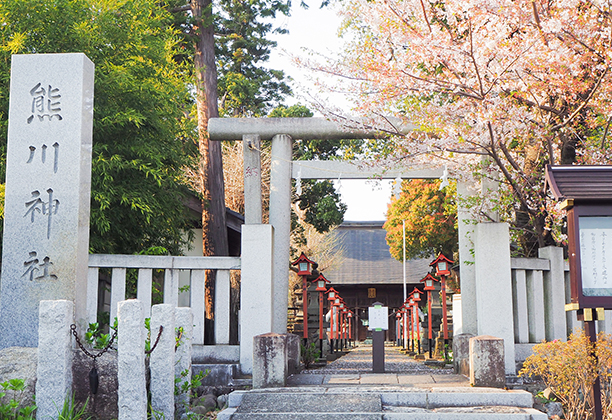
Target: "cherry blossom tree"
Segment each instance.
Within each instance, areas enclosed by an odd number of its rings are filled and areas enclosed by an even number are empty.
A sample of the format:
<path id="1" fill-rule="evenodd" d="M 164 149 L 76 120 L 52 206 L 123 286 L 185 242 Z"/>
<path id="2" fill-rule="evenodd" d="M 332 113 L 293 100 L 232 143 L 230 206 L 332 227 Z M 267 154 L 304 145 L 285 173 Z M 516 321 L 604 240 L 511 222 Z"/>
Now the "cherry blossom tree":
<path id="1" fill-rule="evenodd" d="M 418 164 L 424 162 L 446 164 L 454 175 L 477 173 L 481 176 L 499 178 L 499 194 L 486 194 L 520 235 L 522 254 L 535 255 L 537 247 L 560 243 L 564 236 L 552 234 L 560 223 L 545 190 L 543 174 L 545 164 L 588 164 L 609 162 L 612 155 L 608 137 L 611 116 L 612 83 L 610 71 L 612 29 L 609 3 L 597 0 L 519 0 L 510 2 L 495 0 L 348 0 L 343 2 L 344 32 L 352 36 L 343 56 L 312 65 L 322 71 L 339 76 L 344 81 L 335 88 L 355 93 L 355 112 L 364 117 L 359 124 L 368 124 L 395 135 L 392 146 L 383 147 L 377 158 L 391 163 Z M 402 137 L 390 115 L 417 127 L 410 135 Z M 329 115 L 350 122 L 346 116 L 328 110 Z"/>

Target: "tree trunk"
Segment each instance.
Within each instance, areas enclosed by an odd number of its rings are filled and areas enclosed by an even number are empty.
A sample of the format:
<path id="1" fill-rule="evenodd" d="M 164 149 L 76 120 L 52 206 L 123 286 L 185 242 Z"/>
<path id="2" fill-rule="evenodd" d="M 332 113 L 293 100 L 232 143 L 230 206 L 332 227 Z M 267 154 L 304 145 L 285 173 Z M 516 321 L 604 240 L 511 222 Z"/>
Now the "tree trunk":
<path id="1" fill-rule="evenodd" d="M 222 155 L 220 142 L 210 141 L 207 130 L 209 118 L 218 117 L 217 73 L 215 64 L 214 37 L 214 30 L 212 12 L 212 0 L 192 0 L 191 4 L 193 15 L 196 21 L 195 29 L 198 36 L 196 41 L 194 62 L 196 78 L 196 84 L 200 162 L 199 173 L 204 197 L 202 217 L 203 239 L 204 256 L 220 255 L 228 255 Z M 206 273 L 206 297 L 205 342 L 210 344 L 214 343 L 214 291 L 215 277 L 214 272 L 210 271 Z"/>

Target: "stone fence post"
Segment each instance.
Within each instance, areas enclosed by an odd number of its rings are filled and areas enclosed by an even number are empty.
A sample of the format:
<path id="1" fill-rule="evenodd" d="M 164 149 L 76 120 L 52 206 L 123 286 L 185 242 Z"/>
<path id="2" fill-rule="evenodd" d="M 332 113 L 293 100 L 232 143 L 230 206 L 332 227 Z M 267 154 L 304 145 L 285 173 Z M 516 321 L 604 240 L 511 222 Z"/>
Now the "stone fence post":
<path id="1" fill-rule="evenodd" d="M 36 393 L 37 419 L 57 419 L 59 412 L 67 398 L 71 397 L 72 381 L 72 368 L 73 358 L 70 326 L 74 319 L 74 305 L 72 301 L 64 300 L 42 300 L 39 307 L 38 354 Z"/>
<path id="2" fill-rule="evenodd" d="M 175 350 L 176 341 L 175 338 L 175 312 L 174 307 L 170 304 L 158 304 L 152 306 L 151 319 L 151 329 L 150 338 L 152 351 L 150 357 L 150 377 L 151 405 L 153 416 L 161 416 L 166 419 L 174 419 L 174 404 Z M 159 335 L 159 340 L 153 350 L 153 348 Z"/>
<path id="3" fill-rule="evenodd" d="M 147 398 L 145 372 L 145 342 L 146 338 L 142 303 L 136 298 L 119 302 L 117 311 L 118 319 L 118 402 L 119 420 L 147 420 Z"/>

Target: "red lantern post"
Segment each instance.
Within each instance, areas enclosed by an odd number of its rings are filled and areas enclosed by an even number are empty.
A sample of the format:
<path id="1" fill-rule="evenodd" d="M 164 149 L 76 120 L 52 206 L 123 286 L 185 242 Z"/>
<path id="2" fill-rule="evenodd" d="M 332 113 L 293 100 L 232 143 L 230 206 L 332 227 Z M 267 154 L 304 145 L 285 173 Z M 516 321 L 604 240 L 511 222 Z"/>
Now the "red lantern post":
<path id="1" fill-rule="evenodd" d="M 420 326 L 419 307 L 419 303 L 417 303 L 421 301 L 421 292 L 416 286 L 411 294 L 414 302 L 414 311 L 416 327 L 417 347 L 417 354 L 421 354 L 420 331 Z"/>
<path id="2" fill-rule="evenodd" d="M 324 275 L 320 274 L 316 279 L 317 287 L 315 290 L 319 292 L 319 340 L 320 354 L 323 355 L 323 351 L 322 345 L 324 336 L 323 325 L 323 308 L 324 304 L 323 295 L 327 291 L 326 287 L 326 283 L 330 283 L 330 281 L 326 279 Z"/>
<path id="3" fill-rule="evenodd" d="M 444 352 L 445 360 L 447 357 L 448 333 L 447 311 L 446 304 L 446 278 L 450 273 L 450 265 L 454 262 L 446 257 L 442 254 L 438 254 L 440 255 L 429 265 L 435 267 L 436 273 L 441 279 L 442 303 L 443 314 L 443 318 L 444 348 Z"/>
<path id="4" fill-rule="evenodd" d="M 327 301 L 328 300 L 330 304 L 330 334 L 329 338 L 330 344 L 330 349 L 333 354 L 333 343 L 335 332 L 334 333 L 335 325 L 334 326 L 335 318 L 335 303 L 337 296 L 337 291 L 332 287 L 326 292 L 328 295 Z"/>
<path id="5" fill-rule="evenodd" d="M 352 319 L 353 313 L 354 312 L 350 311 L 348 313 L 348 325 L 349 329 L 348 334 L 349 334 L 348 339 L 349 337 L 349 343 L 352 339 L 353 341 L 352 330 Z"/>
<path id="6" fill-rule="evenodd" d="M 307 309 L 308 305 L 307 286 L 307 277 L 312 274 L 312 267 L 314 262 L 308 259 L 303 252 L 302 252 L 299 258 L 291 264 L 298 267 L 298 276 L 302 276 L 303 300 L 303 337 L 306 346 L 308 337 L 308 328 Z"/>
<path id="7" fill-rule="evenodd" d="M 434 281 L 439 281 L 433 277 L 429 272 L 424 278 L 419 281 L 423 282 L 425 285 L 424 289 L 427 293 L 428 315 L 428 334 L 429 354 L 429 358 L 432 359 L 432 345 L 433 341 L 432 334 L 432 308 L 431 291 L 435 290 Z"/>

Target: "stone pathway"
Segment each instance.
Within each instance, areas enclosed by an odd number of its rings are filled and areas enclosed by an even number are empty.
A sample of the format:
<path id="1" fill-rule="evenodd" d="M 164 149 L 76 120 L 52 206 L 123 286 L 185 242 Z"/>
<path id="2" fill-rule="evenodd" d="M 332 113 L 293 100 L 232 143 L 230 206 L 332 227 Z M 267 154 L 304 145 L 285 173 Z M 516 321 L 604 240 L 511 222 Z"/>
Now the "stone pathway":
<path id="1" fill-rule="evenodd" d="M 400 352 L 398 348 L 391 346 L 385 346 L 385 373 L 372 373 L 372 350 L 371 345 L 360 344 L 346 355 L 341 357 L 322 368 L 305 370 L 300 373 L 289 377 L 286 385 L 295 387 L 310 386 L 345 386 L 408 387 L 424 388 L 443 387 L 469 387 L 469 380 L 464 375 L 455 375 L 452 369 L 426 366 L 422 361 L 417 361 Z"/>

